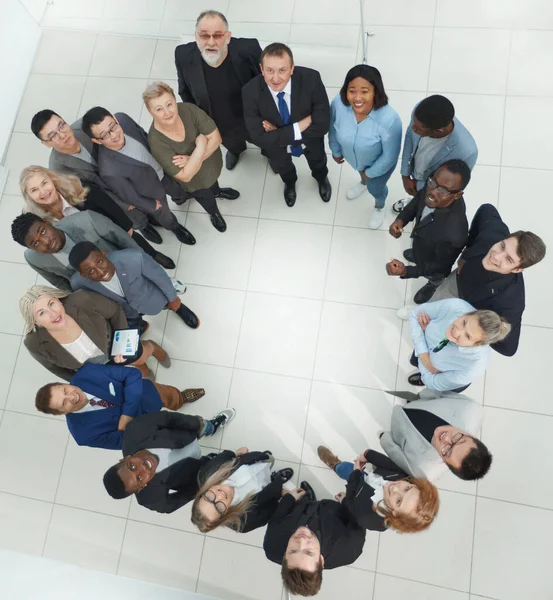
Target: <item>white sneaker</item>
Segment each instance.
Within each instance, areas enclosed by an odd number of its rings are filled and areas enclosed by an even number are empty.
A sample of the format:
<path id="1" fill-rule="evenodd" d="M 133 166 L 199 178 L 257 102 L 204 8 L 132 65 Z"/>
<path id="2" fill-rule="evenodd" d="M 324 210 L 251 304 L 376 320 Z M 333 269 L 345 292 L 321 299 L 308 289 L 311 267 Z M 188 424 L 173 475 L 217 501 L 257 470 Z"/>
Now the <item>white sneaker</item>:
<path id="1" fill-rule="evenodd" d="M 407 204 L 411 201 L 412 197 L 406 197 L 395 202 L 392 207 L 392 211 L 397 214 L 399 214 Z"/>
<path id="2" fill-rule="evenodd" d="M 402 320 L 408 320 L 409 317 L 411 312 L 415 307 L 414 305 L 406 305 L 405 307 L 401 308 L 397 311 L 397 317 Z"/>
<path id="3" fill-rule="evenodd" d="M 365 183 L 359 182 L 347 190 L 346 195 L 347 199 L 354 199 L 361 195 L 366 189 Z"/>
<path id="4" fill-rule="evenodd" d="M 380 228 L 384 221 L 385 217 L 385 212 L 383 208 L 377 208 L 375 207 L 371 215 L 368 226 L 371 229 L 375 230 Z"/>
<path id="5" fill-rule="evenodd" d="M 222 429 L 228 425 L 232 421 L 236 415 L 236 410 L 232 408 L 228 408 L 223 410 L 209 420 L 215 425 L 215 429 L 212 435 L 213 436 L 218 429 Z"/>
<path id="6" fill-rule="evenodd" d="M 184 294 L 186 292 L 187 288 L 181 281 L 175 278 L 170 278 L 172 284 L 176 292 L 179 296 Z"/>

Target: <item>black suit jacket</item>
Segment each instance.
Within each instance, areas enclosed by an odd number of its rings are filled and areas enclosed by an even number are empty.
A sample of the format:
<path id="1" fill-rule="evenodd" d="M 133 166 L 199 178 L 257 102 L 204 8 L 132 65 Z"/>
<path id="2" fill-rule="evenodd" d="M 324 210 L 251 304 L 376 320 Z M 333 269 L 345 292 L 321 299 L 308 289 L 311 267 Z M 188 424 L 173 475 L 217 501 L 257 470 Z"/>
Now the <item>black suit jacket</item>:
<path id="1" fill-rule="evenodd" d="M 177 182 L 167 175 L 160 181 L 154 168 L 145 163 L 138 161 L 119 152 L 100 146 L 98 150 L 98 169 L 103 180 L 117 195 L 125 203 L 152 212 L 152 206 L 156 200 L 164 201 L 167 193 L 175 198 L 182 196 L 182 190 Z M 150 152 L 147 134 L 141 126 L 125 113 L 114 113 L 126 136 L 129 136 L 139 142 Z"/>
<path id="2" fill-rule="evenodd" d="M 123 456 L 131 455 L 142 449 L 157 448 L 167 448 L 172 449 L 183 448 L 197 438 L 201 423 L 198 417 L 175 412 L 162 411 L 143 415 L 132 420 L 126 427 L 123 438 Z M 161 513 L 171 513 L 190 501 L 193 500 L 198 490 L 198 471 L 208 460 L 207 456 L 199 459 L 187 458 L 178 462 L 156 474 L 143 490 L 136 494 L 136 500 L 142 506 Z"/>
<path id="3" fill-rule="evenodd" d="M 281 479 L 278 477 L 253 497 L 254 504 L 242 518 L 240 522 L 239 526 L 236 530 L 241 533 L 246 533 L 260 527 L 265 526 L 278 506 L 278 502 L 281 497 L 282 485 Z M 210 476 L 226 463 L 236 459 L 236 467 L 233 472 L 237 470 L 240 466 L 253 464 L 269 460 L 270 455 L 265 452 L 249 452 L 238 457 L 231 451 L 225 450 L 212 459 L 201 468 L 198 476 L 200 488 Z"/>
<path id="4" fill-rule="evenodd" d="M 291 77 L 291 124 L 284 125 L 273 97 L 262 75 L 258 75 L 243 87 L 242 94 L 245 121 L 248 132 L 253 142 L 263 149 L 268 149 L 291 145 L 294 141 L 293 123 L 311 115 L 313 123 L 302 134 L 302 140 L 306 141 L 312 138 L 321 138 L 329 131 L 330 113 L 328 97 L 319 72 L 309 68 L 296 66 Z M 262 124 L 265 119 L 277 127 L 275 131 L 266 132 Z"/>
<path id="5" fill-rule="evenodd" d="M 264 550 L 268 559 L 281 565 L 290 538 L 300 526 L 306 526 L 317 535 L 321 546 L 321 553 L 324 558 L 324 569 L 330 569 L 351 564 L 361 555 L 364 545 L 366 532 L 358 524 L 345 505 L 332 500 L 311 501 L 305 495 L 297 502 L 292 495 L 286 494 L 280 501 L 278 506 L 269 521 L 264 540 Z"/>
<path id="6" fill-rule="evenodd" d="M 375 491 L 367 482 L 361 470 L 354 470 L 348 479 L 346 487 L 346 495 L 343 502 L 350 513 L 356 520 L 359 526 L 365 529 L 379 531 L 383 531 L 387 529 L 384 523 L 384 518 L 374 511 L 372 497 Z M 375 467 L 373 472 L 388 481 L 396 481 L 408 478 L 407 474 L 385 455 L 369 449 L 365 454 L 367 461 Z"/>
<path id="7" fill-rule="evenodd" d="M 178 92 L 183 102 L 193 103 L 207 113 L 212 116 L 210 101 L 203 70 L 203 59 L 195 41 L 175 47 L 175 61 L 178 78 Z M 228 47 L 228 51 L 237 76 L 243 86 L 253 78 L 260 74 L 260 62 L 261 48 L 257 39 L 241 38 L 232 37 Z"/>
<path id="8" fill-rule="evenodd" d="M 447 276 L 467 241 L 468 235 L 468 222 L 466 216 L 466 205 L 462 197 L 453 202 L 449 207 L 436 209 L 430 214 L 421 219 L 427 191 L 426 186 L 419 190 L 411 202 L 406 205 L 397 218 L 401 220 L 405 225 L 414 220 L 415 222 L 411 235 L 413 252 L 416 265 L 406 267 L 407 273 L 402 278 L 428 277 L 438 275 Z"/>
<path id="9" fill-rule="evenodd" d="M 501 342 L 491 345 L 493 349 L 505 356 L 513 356 L 518 348 L 521 329 L 521 321 L 525 306 L 525 290 L 523 274 L 519 273 L 504 275 L 494 279 L 484 286 L 475 287 L 461 267 L 458 277 L 459 296 L 478 309 L 492 310 L 507 320 L 511 325 L 511 330 L 507 337 Z M 483 204 L 478 210 L 472 222 L 466 247 L 461 256 L 461 260 L 482 260 L 492 246 L 510 235 L 509 228 L 502 220 L 496 208 L 490 204 Z"/>

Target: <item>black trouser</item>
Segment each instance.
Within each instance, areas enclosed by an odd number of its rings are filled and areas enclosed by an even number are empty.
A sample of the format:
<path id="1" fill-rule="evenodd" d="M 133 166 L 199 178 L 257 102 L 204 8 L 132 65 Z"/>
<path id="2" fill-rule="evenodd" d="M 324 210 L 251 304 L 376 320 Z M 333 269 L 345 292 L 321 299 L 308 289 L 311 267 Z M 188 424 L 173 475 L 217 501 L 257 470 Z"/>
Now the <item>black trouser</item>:
<path id="1" fill-rule="evenodd" d="M 419 368 L 418 356 L 416 358 L 414 350 L 410 358 L 410 364 L 415 367 Z M 467 389 L 470 385 L 469 383 L 468 385 L 457 388 L 449 391 L 460 393 Z"/>
<path id="2" fill-rule="evenodd" d="M 141 235 L 137 231 L 133 231 L 132 239 L 133 239 L 145 253 L 152 257 L 153 257 L 159 252 L 154 248 L 153 248 L 147 240 Z"/>
<path id="3" fill-rule="evenodd" d="M 309 138 L 303 142 L 305 146 L 304 153 L 313 177 L 318 181 L 322 181 L 328 176 L 327 157 L 324 147 L 324 138 Z M 290 153 L 288 153 L 286 147 L 279 147 L 275 148 L 265 148 L 266 155 L 269 159 L 271 166 L 275 173 L 280 175 L 284 183 L 291 184 L 297 182 L 297 173 Z"/>
<path id="4" fill-rule="evenodd" d="M 201 189 L 188 193 L 193 196 L 209 215 L 212 215 L 218 213 L 218 208 L 216 198 L 221 191 L 217 180 L 210 188 Z"/>
<path id="5" fill-rule="evenodd" d="M 235 135 L 226 136 L 222 134 L 222 145 L 229 151 L 233 154 L 238 155 L 246 150 L 246 139 L 243 137 L 239 137 Z"/>

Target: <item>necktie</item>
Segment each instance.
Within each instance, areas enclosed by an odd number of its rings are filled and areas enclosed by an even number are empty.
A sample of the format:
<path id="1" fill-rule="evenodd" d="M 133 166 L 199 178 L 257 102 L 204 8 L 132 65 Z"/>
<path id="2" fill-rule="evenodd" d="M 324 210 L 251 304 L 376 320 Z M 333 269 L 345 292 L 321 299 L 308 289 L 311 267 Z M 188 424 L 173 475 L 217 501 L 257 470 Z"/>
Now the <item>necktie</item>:
<path id="1" fill-rule="evenodd" d="M 291 121 L 291 118 L 287 103 L 284 98 L 286 92 L 282 91 L 277 94 L 278 102 L 278 107 L 280 115 L 284 125 L 289 125 Z M 291 154 L 297 157 L 303 155 L 303 149 L 299 141 L 294 141 L 291 146 Z"/>
<path id="2" fill-rule="evenodd" d="M 445 338 L 434 348 L 433 348 L 432 352 L 436 353 L 437 352 L 441 351 L 449 342 L 450 341 L 446 338 Z"/>
<path id="3" fill-rule="evenodd" d="M 90 399 L 89 402 L 91 406 L 95 406 L 97 405 L 106 408 L 112 408 L 116 407 L 116 405 L 108 401 L 96 399 Z"/>

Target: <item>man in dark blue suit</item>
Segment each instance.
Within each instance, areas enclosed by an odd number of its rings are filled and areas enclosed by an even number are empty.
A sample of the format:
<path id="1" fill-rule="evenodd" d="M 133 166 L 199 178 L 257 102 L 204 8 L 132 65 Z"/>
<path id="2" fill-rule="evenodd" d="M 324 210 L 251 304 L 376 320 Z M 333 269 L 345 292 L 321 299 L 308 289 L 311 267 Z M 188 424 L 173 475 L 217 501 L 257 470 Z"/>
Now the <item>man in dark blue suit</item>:
<path id="1" fill-rule="evenodd" d="M 122 448 L 123 433 L 127 425 L 133 418 L 148 413 L 157 412 L 164 408 L 177 410 L 185 403 L 195 402 L 206 393 L 203 389 L 188 389 L 181 392 L 175 387 L 152 382 L 142 378 L 141 372 L 137 368 L 113 365 L 86 364 L 77 371 L 70 383 L 51 383 L 44 386 L 37 392 L 35 403 L 37 409 L 43 413 L 55 415 L 65 415 L 70 432 L 79 445 L 118 450 Z"/>

